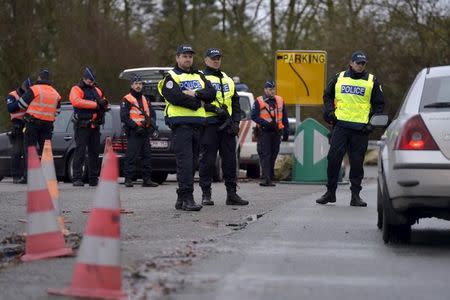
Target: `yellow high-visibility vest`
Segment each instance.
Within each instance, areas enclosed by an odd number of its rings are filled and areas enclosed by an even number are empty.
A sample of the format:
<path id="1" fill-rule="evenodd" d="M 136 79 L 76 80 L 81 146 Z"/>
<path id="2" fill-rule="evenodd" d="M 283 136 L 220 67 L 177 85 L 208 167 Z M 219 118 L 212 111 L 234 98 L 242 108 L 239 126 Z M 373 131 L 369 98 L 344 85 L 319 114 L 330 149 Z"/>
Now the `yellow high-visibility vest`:
<path id="1" fill-rule="evenodd" d="M 367 124 L 369 120 L 369 116 L 371 108 L 370 100 L 374 82 L 374 76 L 370 73 L 367 79 L 353 79 L 350 77 L 344 77 L 345 72 L 341 72 L 335 86 L 335 114 L 337 119 L 343 121 Z"/>

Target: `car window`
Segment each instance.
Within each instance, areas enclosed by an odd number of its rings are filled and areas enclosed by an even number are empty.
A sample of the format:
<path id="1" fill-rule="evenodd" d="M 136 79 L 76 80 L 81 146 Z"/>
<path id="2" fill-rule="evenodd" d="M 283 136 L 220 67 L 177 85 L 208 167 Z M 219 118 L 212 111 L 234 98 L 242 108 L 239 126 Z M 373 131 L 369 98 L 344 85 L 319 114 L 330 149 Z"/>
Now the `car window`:
<path id="1" fill-rule="evenodd" d="M 70 121 L 71 120 L 73 111 L 71 110 L 61 110 L 61 111 L 57 116 L 54 122 L 54 132 L 66 132 Z"/>
<path id="2" fill-rule="evenodd" d="M 165 123 L 165 119 L 163 110 L 159 109 L 157 109 L 155 110 L 156 116 L 156 124 L 159 130 L 170 130 L 168 126 Z"/>
<path id="3" fill-rule="evenodd" d="M 244 111 L 246 117 L 242 119 L 245 120 L 247 120 L 251 118 L 251 112 L 250 101 L 248 97 L 246 96 L 240 96 L 240 105 L 241 111 Z"/>
<path id="4" fill-rule="evenodd" d="M 425 108 L 424 106 L 429 105 L 435 103 L 446 102 L 450 102 L 450 76 L 444 76 L 440 77 L 427 78 L 425 81 L 421 99 L 420 111 L 428 111 L 426 112 L 435 111 L 450 111 L 450 107 L 429 107 Z"/>

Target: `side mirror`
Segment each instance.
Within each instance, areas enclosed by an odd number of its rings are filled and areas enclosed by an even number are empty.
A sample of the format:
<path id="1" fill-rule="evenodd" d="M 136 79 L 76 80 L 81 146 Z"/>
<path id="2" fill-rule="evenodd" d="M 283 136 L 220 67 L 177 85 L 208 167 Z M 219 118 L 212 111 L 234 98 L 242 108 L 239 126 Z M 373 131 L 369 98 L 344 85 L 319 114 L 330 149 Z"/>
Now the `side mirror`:
<path id="1" fill-rule="evenodd" d="M 373 126 L 374 127 L 385 127 L 388 125 L 389 121 L 388 115 L 386 114 L 376 114 L 372 116 L 369 122 L 369 124 Z"/>

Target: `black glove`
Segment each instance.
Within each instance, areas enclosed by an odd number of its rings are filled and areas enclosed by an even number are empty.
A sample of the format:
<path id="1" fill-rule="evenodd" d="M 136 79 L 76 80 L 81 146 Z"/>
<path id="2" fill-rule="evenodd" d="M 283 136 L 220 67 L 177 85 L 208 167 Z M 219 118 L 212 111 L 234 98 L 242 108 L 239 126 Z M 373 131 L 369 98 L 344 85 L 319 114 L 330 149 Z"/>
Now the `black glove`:
<path id="1" fill-rule="evenodd" d="M 204 106 L 205 111 L 210 112 L 216 112 L 216 106 L 210 103 L 205 103 Z"/>
<path id="2" fill-rule="evenodd" d="M 229 128 L 228 131 L 229 134 L 236 136 L 239 134 L 239 122 L 233 122 Z"/>
<path id="3" fill-rule="evenodd" d="M 105 109 L 107 105 L 107 101 L 103 99 L 98 99 L 96 100 L 98 107 L 98 109 L 101 110 L 105 110 Z"/>
<path id="4" fill-rule="evenodd" d="M 366 134 L 370 134 L 374 129 L 374 127 L 370 124 L 365 124 L 362 130 L 362 132 Z"/>
<path id="5" fill-rule="evenodd" d="M 145 135 L 146 131 L 143 127 L 138 127 L 135 132 L 136 136 L 141 136 Z"/>
<path id="6" fill-rule="evenodd" d="M 335 112 L 333 111 L 328 112 L 324 113 L 324 120 L 328 123 L 332 124 L 336 123 L 337 119 L 335 115 Z"/>
<path id="7" fill-rule="evenodd" d="M 220 107 L 216 107 L 215 112 L 217 115 L 219 119 L 226 119 L 228 115 L 226 110 L 225 109 Z"/>
<path id="8" fill-rule="evenodd" d="M 288 131 L 284 131 L 283 134 L 282 140 L 284 141 L 288 141 L 289 136 L 289 132 Z"/>

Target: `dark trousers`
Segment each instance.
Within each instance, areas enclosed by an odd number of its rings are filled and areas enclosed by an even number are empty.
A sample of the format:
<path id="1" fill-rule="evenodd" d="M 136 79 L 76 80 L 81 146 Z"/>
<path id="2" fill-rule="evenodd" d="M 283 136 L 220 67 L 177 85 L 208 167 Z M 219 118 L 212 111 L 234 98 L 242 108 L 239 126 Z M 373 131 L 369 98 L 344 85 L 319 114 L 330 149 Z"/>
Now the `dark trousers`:
<path id="1" fill-rule="evenodd" d="M 82 181 L 83 177 L 83 171 L 82 167 L 85 161 L 86 147 L 88 151 L 88 161 L 89 181 L 97 181 L 99 174 L 99 165 L 100 137 L 100 131 L 99 127 L 93 128 L 85 127 L 81 127 L 74 125 L 76 148 L 75 146 L 73 169 L 73 177 L 74 181 Z"/>
<path id="2" fill-rule="evenodd" d="M 37 150 L 39 155 L 41 155 L 44 147 L 45 140 L 51 140 L 52 136 L 53 128 L 53 122 L 47 122 L 31 123 L 29 122 L 25 124 L 24 141 L 24 177 L 28 176 L 27 175 L 27 167 L 28 151 L 28 147 L 33 146 L 40 146 Z"/>
<path id="3" fill-rule="evenodd" d="M 23 124 L 17 124 L 13 124 L 10 136 L 10 141 L 12 146 L 11 159 L 11 176 L 14 178 L 20 178 L 23 174 L 23 162 L 22 158 L 24 155 L 24 141 Z"/>
<path id="4" fill-rule="evenodd" d="M 210 190 L 217 153 L 218 151 L 221 158 L 223 175 L 226 187 L 236 187 L 236 137 L 228 133 L 226 129 L 218 130 L 220 124 L 216 125 L 209 125 L 204 128 L 201 138 L 199 165 L 200 185 L 203 191 Z"/>
<path id="5" fill-rule="evenodd" d="M 177 179 L 179 188 L 178 192 L 182 194 L 185 193 L 193 193 L 194 187 L 194 176 L 196 168 L 198 162 L 200 139 L 202 129 L 201 126 L 185 125 L 178 125 L 173 128 L 172 133 L 172 140 L 174 152 L 176 156 L 177 170 Z"/>
<path id="6" fill-rule="evenodd" d="M 328 177 L 327 189 L 333 192 L 336 190 L 337 186 L 338 178 L 343 158 L 347 151 L 350 164 L 350 170 L 349 177 L 351 184 L 350 190 L 354 193 L 359 193 L 361 189 L 361 183 L 364 176 L 364 170 L 363 166 L 364 158 L 368 145 L 369 135 L 360 131 L 336 126 L 332 132 L 329 152 L 327 157 L 328 163 L 327 173 Z"/>
<path id="7" fill-rule="evenodd" d="M 142 176 L 144 180 L 149 179 L 151 175 L 151 151 L 149 135 L 148 134 L 136 136 L 135 130 L 130 130 L 127 136 L 127 146 L 125 163 L 124 168 L 124 174 L 125 178 L 133 179 L 135 172 L 135 168 L 137 160 L 140 159 L 140 162 L 142 170 Z"/>
<path id="8" fill-rule="evenodd" d="M 257 151 L 259 156 L 262 173 L 262 179 L 269 182 L 273 180 L 274 176 L 274 167 L 276 159 L 280 149 L 281 137 L 279 131 L 262 131 L 258 139 L 257 146 Z"/>

